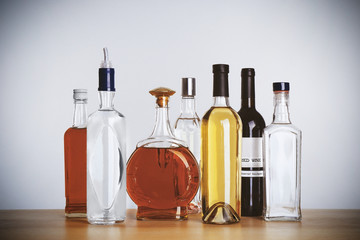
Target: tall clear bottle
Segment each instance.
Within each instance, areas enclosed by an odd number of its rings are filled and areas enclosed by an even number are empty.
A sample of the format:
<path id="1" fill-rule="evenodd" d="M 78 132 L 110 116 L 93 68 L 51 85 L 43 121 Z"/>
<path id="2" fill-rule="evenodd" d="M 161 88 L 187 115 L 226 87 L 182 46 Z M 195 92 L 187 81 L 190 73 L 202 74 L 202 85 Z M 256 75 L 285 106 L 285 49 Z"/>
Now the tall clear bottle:
<path id="1" fill-rule="evenodd" d="M 176 139 L 172 131 L 169 121 L 168 107 L 169 97 L 175 93 L 172 89 L 159 87 L 150 91 L 150 94 L 156 97 L 156 124 L 150 137 L 139 142 L 136 147 L 127 164 L 127 190 L 130 197 L 138 206 L 137 215 L 137 219 L 142 220 L 158 219 L 169 220 L 185 220 L 188 216 L 188 205 L 194 197 L 199 187 L 199 170 L 197 162 L 193 155 L 189 150 L 185 142 Z"/>
<path id="2" fill-rule="evenodd" d="M 193 153 L 199 165 L 200 157 L 200 120 L 196 112 L 195 107 L 196 83 L 196 78 L 182 78 L 182 92 L 181 113 L 175 124 L 174 131 L 176 137 L 182 140 L 188 144 L 189 150 Z M 201 207 L 200 188 L 192 201 L 189 205 L 188 212 L 194 214 L 201 212 Z"/>
<path id="3" fill-rule="evenodd" d="M 278 82 L 273 83 L 274 99 L 274 109 L 273 122 L 264 129 L 264 154 L 265 181 L 264 218 L 267 221 L 301 221 L 301 208 L 300 204 L 301 194 L 300 188 L 301 160 L 301 147 L 302 135 L 301 131 L 290 122 L 288 106 L 290 85 L 286 82 Z"/>
<path id="4" fill-rule="evenodd" d="M 241 120 L 237 112 L 230 107 L 229 102 L 228 80 L 229 66 L 224 64 L 213 65 L 214 80 L 213 87 L 214 104 L 203 117 L 201 125 L 201 172 L 202 210 L 203 218 L 204 223 L 223 224 L 235 223 L 240 221 L 241 207 L 241 173 L 241 147 L 242 125 Z"/>
<path id="5" fill-rule="evenodd" d="M 262 116 L 255 108 L 255 70 L 252 68 L 244 68 L 241 72 L 241 108 L 238 112 L 242 121 L 243 126 L 242 141 L 242 168 L 241 177 L 242 175 L 241 212 L 241 216 L 261 216 L 263 211 L 263 167 L 262 138 L 263 130 L 265 127 L 265 122 Z"/>
<path id="6" fill-rule="evenodd" d="M 126 220 L 126 156 L 125 151 L 126 147 L 125 142 L 126 138 L 125 133 L 125 118 L 122 114 L 115 110 L 113 101 L 115 93 L 114 80 L 114 71 L 108 58 L 107 48 L 104 48 L 104 59 L 99 70 L 99 87 L 100 109 L 89 116 L 88 123 L 87 146 L 87 215 L 89 223 L 94 224 L 112 224 Z"/>
<path id="7" fill-rule="evenodd" d="M 72 127 L 67 130 L 64 135 L 65 178 L 65 192 L 66 200 L 65 215 L 68 217 L 86 217 L 86 138 L 87 108 L 86 109 L 87 101 L 87 89 L 74 89 L 73 92 L 74 106 L 75 104 Z"/>

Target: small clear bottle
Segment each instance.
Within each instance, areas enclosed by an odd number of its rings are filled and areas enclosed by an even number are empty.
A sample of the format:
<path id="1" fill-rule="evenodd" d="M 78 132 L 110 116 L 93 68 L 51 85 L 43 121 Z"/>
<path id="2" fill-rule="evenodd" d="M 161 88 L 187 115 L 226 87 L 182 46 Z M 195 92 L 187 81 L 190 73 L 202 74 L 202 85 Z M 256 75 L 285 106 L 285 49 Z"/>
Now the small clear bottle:
<path id="1" fill-rule="evenodd" d="M 75 104 L 72 127 L 67 130 L 64 135 L 65 178 L 65 192 L 66 200 L 65 215 L 68 217 L 86 217 L 86 140 L 87 108 L 86 109 L 87 102 L 87 89 L 74 89 L 73 92 L 74 106 Z"/>
<path id="2" fill-rule="evenodd" d="M 113 102 L 115 93 L 114 80 L 114 70 L 108 60 L 107 48 L 104 48 L 104 60 L 99 71 L 99 88 L 100 106 L 99 110 L 90 115 L 88 120 L 87 147 L 87 212 L 88 222 L 92 224 L 100 224 L 107 225 L 119 222 L 124 221 L 126 216 L 126 156 L 125 152 L 126 148 L 125 142 L 126 140 L 125 129 L 125 118 L 122 114 L 115 110 Z"/>
<path id="3" fill-rule="evenodd" d="M 167 88 L 157 88 L 150 91 L 150 94 L 156 97 L 156 121 L 154 129 L 150 137 L 138 143 L 135 150 L 129 159 L 127 165 L 127 190 L 130 197 L 138 207 L 137 214 L 137 220 L 144 220 L 157 219 L 168 220 L 185 220 L 188 216 L 188 205 L 194 197 L 199 187 L 199 168 L 196 160 L 184 142 L 175 138 L 169 122 L 168 107 L 169 97 L 176 92 Z"/>
<path id="4" fill-rule="evenodd" d="M 176 137 L 182 140 L 188 144 L 189 150 L 193 153 L 199 165 L 200 157 L 200 120 L 196 112 L 195 107 L 196 83 L 196 78 L 182 78 L 182 94 L 181 113 L 175 124 L 174 131 Z M 197 193 L 192 201 L 189 205 L 188 213 L 192 214 L 201 213 L 201 202 L 200 187 Z"/>
<path id="5" fill-rule="evenodd" d="M 263 137 L 264 141 L 264 175 L 265 180 L 264 185 L 264 219 L 267 221 L 301 221 L 301 208 L 300 204 L 301 196 L 300 182 L 301 166 L 301 147 L 302 135 L 301 131 L 290 122 L 288 106 L 290 85 L 286 82 L 278 82 L 273 83 L 274 99 L 274 109 L 273 122 L 265 128 Z"/>

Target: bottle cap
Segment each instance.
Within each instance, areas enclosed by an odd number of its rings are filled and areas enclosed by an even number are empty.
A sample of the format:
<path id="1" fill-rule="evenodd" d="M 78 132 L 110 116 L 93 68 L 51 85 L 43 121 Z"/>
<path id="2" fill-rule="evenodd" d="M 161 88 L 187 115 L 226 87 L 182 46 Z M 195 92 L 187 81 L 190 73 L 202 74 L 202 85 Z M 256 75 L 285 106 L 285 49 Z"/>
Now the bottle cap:
<path id="1" fill-rule="evenodd" d="M 182 78 L 182 97 L 194 97 L 196 94 L 196 79 L 194 78 L 190 78 L 191 77 L 187 78 Z"/>
<path id="2" fill-rule="evenodd" d="M 213 83 L 213 95 L 214 97 L 219 96 L 229 97 L 228 85 L 228 81 L 229 65 L 225 64 L 216 64 L 214 65 L 213 66 L 213 72 L 214 76 Z"/>
<path id="3" fill-rule="evenodd" d="M 225 64 L 214 64 L 213 67 L 213 73 L 229 73 L 229 65 Z"/>
<path id="4" fill-rule="evenodd" d="M 290 84 L 287 82 L 274 82 L 273 85 L 273 91 L 289 91 L 290 89 Z"/>
<path id="5" fill-rule="evenodd" d="M 110 61 L 109 60 L 107 48 L 103 48 L 104 55 L 104 59 L 101 64 L 99 70 L 99 84 L 98 91 L 115 91 L 114 82 L 114 76 L 115 72 Z"/>
<path id="6" fill-rule="evenodd" d="M 74 89 L 73 92 L 73 99 L 76 100 L 86 100 L 88 99 L 87 94 L 87 89 Z"/>
<path id="7" fill-rule="evenodd" d="M 157 98 L 157 100 L 156 102 L 159 107 L 167 107 L 169 99 L 169 97 L 176 93 L 172 90 L 168 88 L 163 87 L 159 87 L 149 91 L 149 93 Z"/>
<path id="8" fill-rule="evenodd" d="M 254 68 L 242 68 L 241 73 L 241 77 L 244 78 L 251 77 L 255 77 L 255 72 Z"/>

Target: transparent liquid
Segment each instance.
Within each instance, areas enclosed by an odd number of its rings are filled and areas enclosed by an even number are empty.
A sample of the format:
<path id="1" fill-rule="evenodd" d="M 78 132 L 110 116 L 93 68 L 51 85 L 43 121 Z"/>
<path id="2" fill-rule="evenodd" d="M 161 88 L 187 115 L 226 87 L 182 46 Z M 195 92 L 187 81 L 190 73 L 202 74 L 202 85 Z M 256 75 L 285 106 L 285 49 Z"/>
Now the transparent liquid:
<path id="1" fill-rule="evenodd" d="M 300 195 L 300 159 L 301 137 L 301 131 L 299 130 L 291 124 L 272 124 L 264 129 L 264 149 L 265 157 L 264 161 L 265 171 L 265 191 L 264 216 L 265 220 L 270 221 L 274 220 L 281 221 L 297 221 L 301 220 Z"/>
<path id="2" fill-rule="evenodd" d="M 241 145 L 242 127 L 241 120 L 237 113 L 229 107 L 212 107 L 203 118 L 201 126 L 201 169 L 202 179 L 201 183 L 202 195 L 202 203 L 203 221 L 206 223 L 225 224 L 238 222 L 240 220 L 241 208 L 240 198 L 241 188 Z"/>
<path id="3" fill-rule="evenodd" d="M 88 221 L 93 224 L 114 224 L 115 222 L 124 221 L 126 214 L 126 172 L 125 135 L 125 120 L 124 116 L 114 110 L 99 110 L 89 117 L 87 129 L 87 160 L 87 209 Z"/>
<path id="4" fill-rule="evenodd" d="M 195 157 L 197 161 L 198 165 L 200 165 L 200 120 L 197 118 L 178 118 L 178 119 L 175 125 L 174 131 L 176 138 L 180 139 L 187 143 L 190 151 L 192 152 Z M 201 213 L 201 192 L 200 194 L 201 189 L 199 189 L 193 200 L 191 202 L 189 206 L 189 213 Z"/>

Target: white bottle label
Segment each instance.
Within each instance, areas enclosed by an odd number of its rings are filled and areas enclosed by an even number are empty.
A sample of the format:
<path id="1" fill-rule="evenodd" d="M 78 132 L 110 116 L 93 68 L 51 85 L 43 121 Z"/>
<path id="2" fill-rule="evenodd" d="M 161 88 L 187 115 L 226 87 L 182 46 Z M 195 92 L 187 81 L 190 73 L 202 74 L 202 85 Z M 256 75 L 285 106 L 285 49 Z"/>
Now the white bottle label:
<path id="1" fill-rule="evenodd" d="M 242 139 L 242 168 L 262 168 L 263 166 L 262 142 L 262 137 L 252 138 L 245 137 L 243 138 Z"/>

